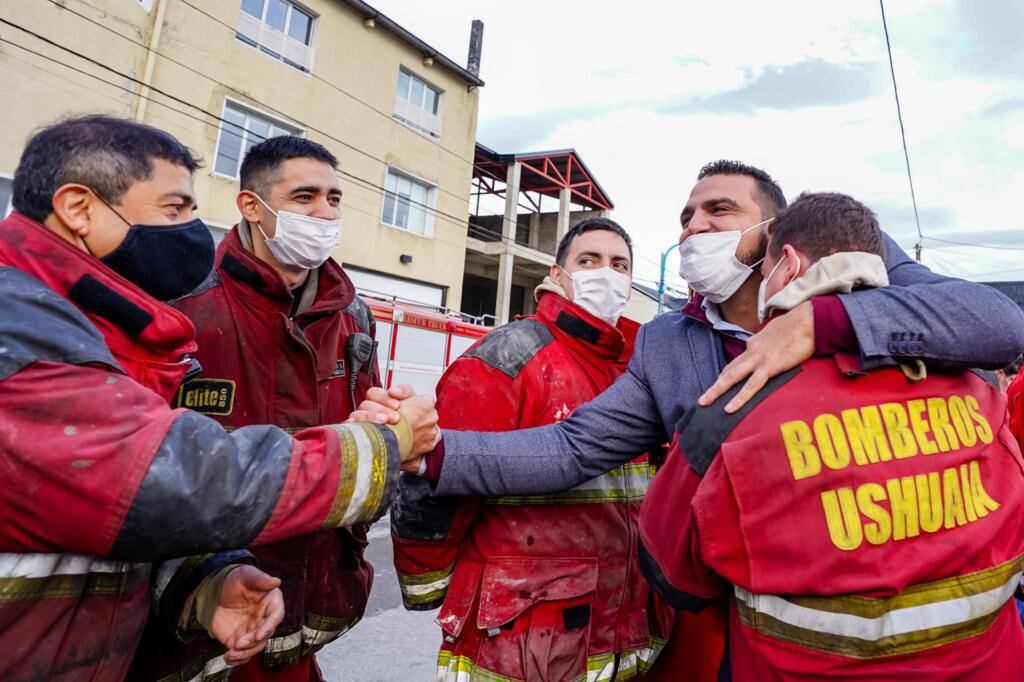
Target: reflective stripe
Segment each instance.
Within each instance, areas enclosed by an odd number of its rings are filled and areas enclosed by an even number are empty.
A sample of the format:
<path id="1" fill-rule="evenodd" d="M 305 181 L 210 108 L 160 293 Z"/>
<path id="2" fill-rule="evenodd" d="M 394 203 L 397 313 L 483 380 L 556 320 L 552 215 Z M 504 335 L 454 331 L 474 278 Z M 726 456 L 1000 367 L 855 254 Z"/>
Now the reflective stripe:
<path id="1" fill-rule="evenodd" d="M 272 666 L 276 666 L 297 661 L 302 657 L 313 653 L 342 636 L 360 621 L 361 616 L 350 618 L 336 618 L 307 613 L 305 617 L 305 622 L 300 630 L 287 635 L 273 637 L 269 641 L 263 655 L 263 662 Z"/>
<path id="2" fill-rule="evenodd" d="M 381 434 L 373 425 L 361 423 L 330 426 L 338 435 L 340 446 L 340 471 L 338 489 L 332 508 L 324 523 L 325 528 L 351 525 L 355 523 L 375 520 L 379 514 L 388 480 L 387 446 Z"/>
<path id="3" fill-rule="evenodd" d="M 449 575 L 435 582 L 422 585 L 408 585 L 403 583 L 401 586 L 403 594 L 413 597 L 428 595 L 438 591 L 442 591 L 447 588 L 452 577 Z"/>
<path id="4" fill-rule="evenodd" d="M 57 575 L 82 575 L 90 573 L 124 573 L 136 566 L 148 565 L 109 560 L 89 555 L 32 553 L 28 554 L 4 553 L 0 555 L 0 579 L 9 578 L 42 578 Z"/>
<path id="5" fill-rule="evenodd" d="M 231 667 L 221 655 L 207 661 L 202 671 L 194 677 L 190 678 L 187 682 L 206 682 L 211 680 L 213 675 L 220 679 L 227 679 L 229 671 Z M 174 675 L 173 677 L 163 679 L 168 680 L 174 679 Z"/>
<path id="6" fill-rule="evenodd" d="M 647 671 L 664 646 L 666 641 L 651 637 L 649 647 L 619 653 L 617 665 L 615 652 L 588 656 L 586 664 L 587 670 L 586 675 L 578 678 L 578 682 L 608 682 L 613 679 L 619 682 L 631 679 Z M 435 682 L 520 682 L 515 678 L 506 677 L 479 667 L 472 659 L 464 656 L 453 656 L 450 651 L 440 650 L 438 658 L 438 664 Z"/>
<path id="7" fill-rule="evenodd" d="M 187 558 L 180 558 L 166 561 L 162 563 L 156 573 L 153 586 L 154 598 L 158 603 L 161 599 L 164 592 L 179 568 L 189 559 Z"/>
<path id="8" fill-rule="evenodd" d="M 439 570 L 416 575 L 410 575 L 399 573 L 399 581 L 404 603 L 411 605 L 417 605 L 426 604 L 443 599 L 450 582 L 454 569 L 455 564 L 453 563 L 448 566 Z"/>
<path id="9" fill-rule="evenodd" d="M 485 498 L 485 503 L 495 505 L 547 505 L 593 503 L 622 503 L 642 501 L 647 491 L 655 471 L 653 465 L 645 463 L 628 463 L 563 492 L 549 495 L 521 496 L 506 496 Z"/>
<path id="10" fill-rule="evenodd" d="M 878 603 L 874 617 L 845 612 L 862 606 L 850 604 L 850 598 L 801 599 L 801 604 L 778 596 L 754 594 L 736 585 L 735 592 L 741 621 L 746 625 L 777 638 L 826 651 L 864 658 L 892 655 L 922 650 L 978 634 L 986 629 L 1013 594 L 1021 578 L 1017 560 L 1008 564 L 950 581 L 938 581 L 932 590 L 914 589 L 916 604 L 904 606 L 908 599 L 901 594 L 891 599 L 863 600 Z M 1007 566 L 1013 571 L 1003 583 L 989 589 L 972 593 L 969 587 L 973 582 L 982 584 L 996 572 L 1005 574 Z M 963 588 L 956 591 L 957 596 L 949 597 L 953 583 Z M 894 602 L 900 608 L 885 608 Z"/>
<path id="11" fill-rule="evenodd" d="M 56 554 L 25 554 L 3 553 L 0 557 L 0 602 L 15 602 L 54 598 L 80 597 L 87 595 L 118 595 L 149 581 L 151 568 L 149 563 L 131 563 L 108 560 L 86 555 Z"/>

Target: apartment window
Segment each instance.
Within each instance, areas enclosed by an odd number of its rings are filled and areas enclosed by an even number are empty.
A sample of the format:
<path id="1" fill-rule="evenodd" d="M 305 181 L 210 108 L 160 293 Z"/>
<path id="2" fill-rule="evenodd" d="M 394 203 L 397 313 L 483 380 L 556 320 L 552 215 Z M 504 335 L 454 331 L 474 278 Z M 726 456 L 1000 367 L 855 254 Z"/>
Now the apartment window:
<path id="1" fill-rule="evenodd" d="M 13 180 L 11 178 L 0 176 L 0 218 L 6 217 L 12 209 L 11 204 Z"/>
<path id="2" fill-rule="evenodd" d="M 431 210 L 434 206 L 436 191 L 436 187 L 389 168 L 386 177 L 382 217 L 382 223 L 406 230 L 412 233 L 427 236 L 432 236 L 433 218 Z"/>
<path id="3" fill-rule="evenodd" d="M 284 0 L 242 0 L 241 11 L 236 27 L 236 38 L 253 47 L 302 71 L 308 71 L 312 68 L 313 51 L 311 46 L 315 16 L 310 12 Z"/>
<path id="4" fill-rule="evenodd" d="M 403 69 L 399 69 L 397 90 L 393 115 L 395 119 L 415 129 L 435 137 L 440 137 L 442 129 L 440 112 L 442 92 Z"/>
<path id="5" fill-rule="evenodd" d="M 301 135 L 301 130 L 243 107 L 232 102 L 227 102 L 222 117 L 226 122 L 221 123 L 214 168 L 216 173 L 237 179 L 242 159 L 251 147 L 268 138 L 283 135 Z"/>

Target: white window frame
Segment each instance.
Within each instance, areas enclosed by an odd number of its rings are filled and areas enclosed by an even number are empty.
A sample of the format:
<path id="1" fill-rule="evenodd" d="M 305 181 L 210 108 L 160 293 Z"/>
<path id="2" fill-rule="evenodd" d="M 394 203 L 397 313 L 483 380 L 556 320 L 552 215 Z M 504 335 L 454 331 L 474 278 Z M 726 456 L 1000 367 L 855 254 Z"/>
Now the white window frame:
<path id="1" fill-rule="evenodd" d="M 444 90 L 418 75 L 410 69 L 400 66 L 395 86 L 395 100 L 393 112 L 393 118 L 397 121 L 423 135 L 433 138 L 440 138 L 443 130 L 443 111 L 445 95 Z M 436 95 L 437 107 L 437 113 L 430 112 L 421 104 L 415 104 L 398 92 L 398 88 L 402 73 L 409 77 L 409 88 L 411 92 L 415 80 L 424 86 L 424 97 L 427 90 L 433 91 Z"/>
<path id="2" fill-rule="evenodd" d="M 6 205 L 0 206 L 0 219 L 6 218 L 13 210 L 13 183 L 14 175 L 0 171 L 0 179 L 10 183 L 12 191 Z"/>
<path id="3" fill-rule="evenodd" d="M 217 171 L 217 163 L 224 130 L 227 125 L 234 125 L 226 122 L 226 113 L 229 108 L 242 111 L 247 117 L 255 116 L 263 119 L 272 125 L 288 130 L 293 134 L 299 137 L 305 137 L 304 129 L 290 121 L 275 116 L 241 101 L 226 96 L 222 107 L 221 118 L 215 147 L 213 155 L 213 162 L 211 170 L 211 175 L 227 178 L 233 180 L 239 180 L 238 172 L 244 159 L 246 144 L 249 138 L 250 132 L 247 127 L 243 127 L 243 132 L 238 165 L 234 175 L 230 175 Z"/>
<path id="4" fill-rule="evenodd" d="M 389 165 L 385 168 L 381 210 L 380 219 L 381 224 L 391 229 L 395 229 L 412 236 L 431 239 L 434 235 L 434 222 L 438 189 L 438 184 L 404 170 L 398 167 Z M 411 181 L 427 187 L 427 197 L 426 208 L 417 204 L 410 203 L 410 210 L 416 209 L 425 211 L 424 233 L 415 232 L 406 227 L 386 221 L 384 215 L 387 197 L 390 192 L 386 189 L 389 175 L 392 174 L 405 178 Z M 397 198 L 396 200 L 396 213 L 397 211 Z"/>
<path id="5" fill-rule="evenodd" d="M 270 0 L 264 0 L 263 9 L 261 18 L 256 18 L 241 9 L 239 2 L 239 16 L 236 22 L 235 33 L 236 41 L 274 60 L 308 74 L 312 72 L 315 54 L 314 44 L 318 34 L 319 15 L 302 4 L 288 0 L 282 0 L 288 7 L 284 30 L 277 29 L 266 22 L 266 17 L 269 10 Z M 309 42 L 304 44 L 293 38 L 289 33 L 293 14 L 296 10 L 310 17 Z M 289 47 L 289 43 L 294 43 L 291 49 L 304 51 L 300 59 L 286 58 L 282 50 L 274 50 L 266 43 L 270 40 L 281 41 L 282 48 Z M 256 42 L 255 46 L 245 40 Z M 250 35 L 255 30 L 256 36 Z M 253 28 L 252 23 L 258 24 Z"/>

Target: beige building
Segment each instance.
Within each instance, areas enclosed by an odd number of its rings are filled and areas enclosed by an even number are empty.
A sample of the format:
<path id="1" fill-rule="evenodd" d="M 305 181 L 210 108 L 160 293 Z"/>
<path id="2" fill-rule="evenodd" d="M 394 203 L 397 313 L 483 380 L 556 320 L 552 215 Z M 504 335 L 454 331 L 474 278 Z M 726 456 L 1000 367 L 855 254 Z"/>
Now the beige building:
<path id="1" fill-rule="evenodd" d="M 285 133 L 299 134 L 323 144 L 340 159 L 344 226 L 337 256 L 362 289 L 458 309 L 461 303 L 479 90 L 478 72 L 481 25 L 473 25 L 472 69 L 461 66 L 365 3 L 352 0 L 2 0 L 0 14 L 0 90 L 8 101 L 0 120 L 0 212 L 9 211 L 10 179 L 25 141 L 36 128 L 69 115 L 98 112 L 133 118 L 170 131 L 202 157 L 205 166 L 195 177 L 201 215 L 212 228 L 228 229 L 236 220 L 237 169 L 245 150 L 265 137 Z"/>

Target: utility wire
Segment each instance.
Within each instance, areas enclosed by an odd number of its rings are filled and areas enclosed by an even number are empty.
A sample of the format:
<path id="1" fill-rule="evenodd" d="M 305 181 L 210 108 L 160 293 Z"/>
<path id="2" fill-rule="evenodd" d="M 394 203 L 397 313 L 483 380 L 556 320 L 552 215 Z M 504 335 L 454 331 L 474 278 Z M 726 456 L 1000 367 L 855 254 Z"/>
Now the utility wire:
<path id="1" fill-rule="evenodd" d="M 958 241 L 935 237 L 926 237 L 924 238 L 930 241 L 935 241 L 954 245 L 1001 250 L 1024 251 L 1024 247 L 1017 247 L 1005 245 L 997 245 L 974 243 Z"/>
<path id="2" fill-rule="evenodd" d="M 890 69 L 893 84 L 896 107 L 908 180 L 913 207 L 918 236 L 918 242 L 915 246 L 916 260 L 920 262 L 923 238 L 916 199 L 906 138 L 900 103 L 892 53 L 884 6 L 884 0 L 879 0 Z"/>
<path id="3" fill-rule="evenodd" d="M 123 85 L 107 81 L 96 75 L 70 65 L 52 57 L 0 37 L 0 43 L 7 44 L 46 60 L 64 67 L 132 95 L 136 94 L 132 89 Z M 409 203 L 417 205 L 429 211 L 446 222 L 463 228 L 468 224 L 478 230 L 495 238 L 509 243 L 518 244 L 512 240 L 489 228 L 471 223 L 461 222 L 424 204 L 408 199 Z M 393 193 L 372 182 L 345 171 L 339 170 L 339 174 L 380 196 L 393 195 Z M 215 124 L 152 97 L 144 97 L 155 104 L 214 129 L 218 129 Z M 436 241 L 464 249 L 465 243 L 457 243 L 434 236 Z M 347 207 L 375 218 L 380 216 L 347 203 Z M 204 134 L 203 138 L 212 143 L 216 143 L 216 138 Z M 215 115 L 206 112 L 208 116 L 216 118 L 222 122 L 227 122 Z M 39 69 L 43 72 L 53 74 L 43 69 Z M 104 98 L 113 99 L 102 94 Z"/>

